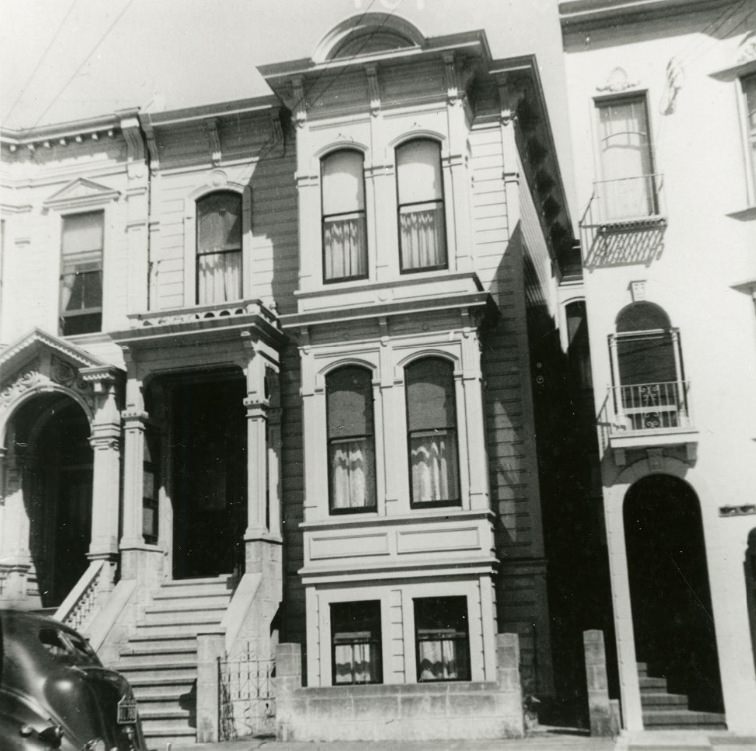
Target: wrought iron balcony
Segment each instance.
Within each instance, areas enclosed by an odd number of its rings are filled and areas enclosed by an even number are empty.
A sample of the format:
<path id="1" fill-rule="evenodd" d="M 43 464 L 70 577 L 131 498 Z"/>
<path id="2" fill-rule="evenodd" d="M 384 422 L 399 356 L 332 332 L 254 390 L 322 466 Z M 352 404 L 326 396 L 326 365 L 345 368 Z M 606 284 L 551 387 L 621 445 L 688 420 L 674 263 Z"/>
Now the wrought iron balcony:
<path id="1" fill-rule="evenodd" d="M 595 181 L 592 195 L 580 222 L 582 228 L 599 228 L 599 231 L 607 231 L 613 228 L 620 231 L 666 223 L 663 201 L 663 174 L 648 174 L 611 180 Z"/>
<path id="2" fill-rule="evenodd" d="M 697 434 L 691 415 L 689 400 L 689 383 L 684 381 L 663 382 L 610 386 L 604 406 L 599 417 L 599 426 L 604 436 L 604 447 L 613 449 L 618 464 L 625 464 L 625 450 L 681 445 L 686 446 L 689 460 L 694 458 Z"/>

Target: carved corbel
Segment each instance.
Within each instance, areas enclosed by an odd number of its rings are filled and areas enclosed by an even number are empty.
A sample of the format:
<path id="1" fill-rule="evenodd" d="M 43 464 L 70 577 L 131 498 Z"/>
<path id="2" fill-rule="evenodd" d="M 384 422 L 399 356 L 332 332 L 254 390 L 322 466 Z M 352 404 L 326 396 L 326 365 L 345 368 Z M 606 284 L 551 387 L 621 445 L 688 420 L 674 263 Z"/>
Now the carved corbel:
<path id="1" fill-rule="evenodd" d="M 271 142 L 274 147 L 283 143 L 283 130 L 280 117 L 280 108 L 275 107 L 270 110 L 271 141 Z"/>
<path id="2" fill-rule="evenodd" d="M 291 79 L 291 84 L 293 95 L 293 108 L 296 126 L 300 128 L 304 127 L 307 119 L 307 105 L 305 96 L 303 79 L 300 75 Z"/>
<path id="3" fill-rule="evenodd" d="M 218 122 L 216 118 L 210 118 L 204 121 L 205 130 L 208 140 L 208 144 L 211 156 L 212 165 L 217 167 L 220 163 L 222 157 L 221 144 L 218 129 Z"/>
<path id="4" fill-rule="evenodd" d="M 146 154 L 141 127 L 136 111 L 125 113 L 120 117 L 119 125 L 126 144 L 127 152 L 127 171 L 130 177 L 139 177 L 143 174 L 142 167 L 144 167 L 146 160 Z"/>
<path id="5" fill-rule="evenodd" d="M 142 128 L 146 140 L 149 157 L 149 166 L 152 174 L 156 174 L 159 170 L 160 166 L 159 161 L 159 155 L 155 131 L 148 113 L 141 120 Z"/>
<path id="6" fill-rule="evenodd" d="M 381 109 L 381 100 L 380 87 L 376 65 L 370 65 L 365 67 L 368 88 L 370 112 L 372 116 L 379 116 Z"/>
<path id="7" fill-rule="evenodd" d="M 456 64 L 455 57 L 453 52 L 448 52 L 443 54 L 445 87 L 449 104 L 455 104 L 460 100 L 461 96 Z"/>

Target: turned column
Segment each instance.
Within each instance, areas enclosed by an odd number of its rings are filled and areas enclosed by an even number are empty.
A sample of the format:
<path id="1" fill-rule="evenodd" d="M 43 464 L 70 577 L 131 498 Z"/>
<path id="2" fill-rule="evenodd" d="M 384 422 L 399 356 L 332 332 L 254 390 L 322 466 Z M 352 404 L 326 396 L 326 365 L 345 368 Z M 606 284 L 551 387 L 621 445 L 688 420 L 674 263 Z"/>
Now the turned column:
<path id="1" fill-rule="evenodd" d="M 270 405 L 265 383 L 266 368 L 263 358 L 253 349 L 251 358 L 246 367 L 247 395 L 244 401 L 247 423 L 247 487 L 248 491 L 247 514 L 247 525 L 245 533 L 245 542 L 261 539 L 268 532 L 267 507 L 267 481 L 268 465 L 267 442 L 267 424 Z"/>

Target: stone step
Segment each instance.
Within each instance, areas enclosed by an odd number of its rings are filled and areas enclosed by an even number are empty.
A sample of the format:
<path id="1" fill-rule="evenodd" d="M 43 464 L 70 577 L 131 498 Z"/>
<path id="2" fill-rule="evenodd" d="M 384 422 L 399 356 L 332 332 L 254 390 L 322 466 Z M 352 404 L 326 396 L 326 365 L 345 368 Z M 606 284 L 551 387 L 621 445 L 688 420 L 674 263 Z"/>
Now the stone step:
<path id="1" fill-rule="evenodd" d="M 165 710 L 140 709 L 139 715 L 145 733 L 150 734 L 153 729 L 170 730 L 173 732 L 182 731 L 187 728 L 194 715 L 194 710 L 174 708 Z"/>
<path id="2" fill-rule="evenodd" d="M 132 648 L 138 651 L 143 650 L 160 650 L 164 648 L 187 648 L 196 649 L 197 643 L 196 636 L 177 636 L 173 635 L 157 636 L 143 636 L 137 635 L 129 638 L 127 648 Z"/>
<path id="3" fill-rule="evenodd" d="M 660 677 L 639 677 L 639 685 L 641 693 L 645 691 L 656 693 L 662 693 L 666 692 L 667 686 L 667 682 L 666 678 Z"/>
<path id="4" fill-rule="evenodd" d="M 637 662 L 638 677 L 648 677 L 648 663 L 644 662 Z"/>
<path id="5" fill-rule="evenodd" d="M 665 707 L 672 707 L 688 709 L 688 699 L 687 695 L 681 694 L 675 694 L 664 692 L 645 692 L 641 694 L 641 702 L 643 707 L 651 709 Z"/>
<path id="6" fill-rule="evenodd" d="M 145 737 L 147 748 L 157 751 L 164 751 L 170 743 L 172 746 L 183 746 L 192 745 L 196 738 L 196 728 L 187 727 L 178 731 L 167 728 L 156 727 L 149 730 L 149 732 L 145 732 Z"/>
<path id="7" fill-rule="evenodd" d="M 209 609 L 225 611 L 231 599 L 228 594 L 223 593 L 221 594 L 205 594 L 186 597 L 185 595 L 162 598 L 153 598 L 152 605 L 145 607 L 145 613 L 176 612 L 183 611 L 197 611 Z"/>
<path id="8" fill-rule="evenodd" d="M 225 606 L 217 608 L 187 609 L 175 609 L 155 611 L 151 608 L 146 608 L 144 618 L 137 622 L 137 629 L 141 626 L 175 625 L 192 624 L 202 625 L 209 624 L 219 624 L 225 611 Z"/>
<path id="9" fill-rule="evenodd" d="M 196 664 L 155 663 L 157 664 L 147 666 L 137 665 L 133 666 L 127 665 L 119 665 L 117 670 L 125 676 L 132 686 L 145 685 L 153 685 L 167 682 L 174 683 L 191 683 L 196 680 L 197 675 Z"/>
<path id="10" fill-rule="evenodd" d="M 165 638 L 174 635 L 178 637 L 187 638 L 191 637 L 196 640 L 198 631 L 214 624 L 218 624 L 219 620 L 216 618 L 210 621 L 198 622 L 166 623 L 152 624 L 144 623 L 137 624 L 136 631 L 137 636 L 143 639 Z"/>
<path id="11" fill-rule="evenodd" d="M 192 648 L 186 649 L 164 648 L 158 651 L 147 651 L 131 652 L 121 651 L 119 659 L 119 669 L 126 667 L 151 667 L 156 664 L 163 663 L 190 665 L 196 668 L 197 660 L 197 650 Z"/>
<path id="12" fill-rule="evenodd" d="M 185 682 L 181 683 L 166 683 L 162 682 L 160 683 L 139 685 L 135 687 L 135 695 L 138 693 L 140 705 L 143 702 L 154 702 L 171 701 L 178 702 L 181 697 L 186 695 L 191 688 L 191 684 Z"/>
<path id="13" fill-rule="evenodd" d="M 659 710 L 643 710 L 643 720 L 645 728 L 726 728 L 724 716 L 718 713 L 671 709 Z"/>

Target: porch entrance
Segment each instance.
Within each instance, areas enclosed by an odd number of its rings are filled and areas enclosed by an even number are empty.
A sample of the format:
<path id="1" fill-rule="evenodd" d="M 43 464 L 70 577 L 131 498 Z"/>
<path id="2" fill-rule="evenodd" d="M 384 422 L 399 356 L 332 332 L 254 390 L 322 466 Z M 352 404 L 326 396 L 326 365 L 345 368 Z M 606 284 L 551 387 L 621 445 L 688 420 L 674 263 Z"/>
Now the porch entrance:
<path id="1" fill-rule="evenodd" d="M 637 481 L 627 493 L 623 509 L 636 654 L 639 661 L 647 663 L 649 675 L 666 678 L 669 692 L 688 695 L 690 709 L 711 712 L 723 712 L 722 694 L 700 506 L 696 494 L 688 484 L 677 478 L 665 475 L 653 475 Z"/>
<path id="2" fill-rule="evenodd" d="M 176 383 L 172 390 L 172 429 L 171 433 L 173 520 L 173 577 L 179 579 L 215 576 L 226 573 L 241 573 L 244 553 L 243 537 L 246 520 L 247 491 L 245 395 L 244 377 L 229 374 L 211 380 L 185 380 Z"/>
<path id="3" fill-rule="evenodd" d="M 93 452 L 89 443 L 90 427 L 84 411 L 70 398 L 46 395 L 35 398 L 21 408 L 15 418 L 15 448 L 21 456 L 24 465 L 23 480 L 23 500 L 29 523 L 29 545 L 42 607 L 53 607 L 59 605 L 82 576 L 88 565 L 87 555 L 90 543 L 93 465 Z"/>

